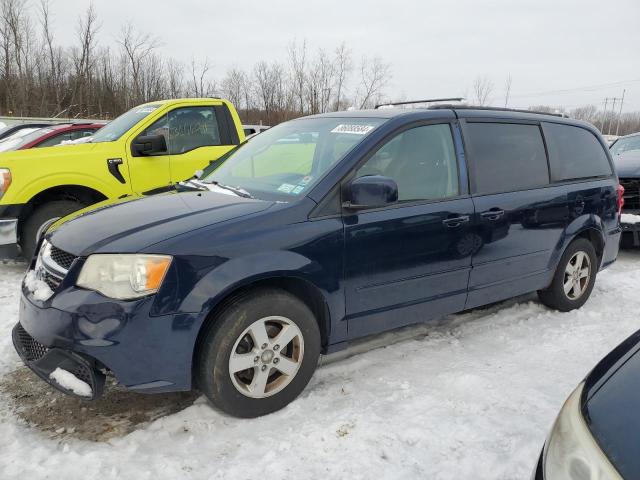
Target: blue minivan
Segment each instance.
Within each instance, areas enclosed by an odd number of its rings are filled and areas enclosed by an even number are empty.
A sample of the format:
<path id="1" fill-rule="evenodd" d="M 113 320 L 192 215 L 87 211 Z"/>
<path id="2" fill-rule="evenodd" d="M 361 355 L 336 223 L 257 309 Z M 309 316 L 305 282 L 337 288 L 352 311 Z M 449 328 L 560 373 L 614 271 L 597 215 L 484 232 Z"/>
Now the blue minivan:
<path id="1" fill-rule="evenodd" d="M 177 185 L 165 193 L 121 200 L 57 222 L 43 237 L 23 283 L 19 320 L 13 331 L 13 343 L 25 363 L 44 380 L 64 392 L 92 400 L 101 394 L 107 373 L 129 389 L 147 393 L 199 389 L 220 409 L 235 416 L 254 417 L 276 411 L 295 399 L 306 386 L 317 366 L 319 355 L 346 347 L 353 339 L 536 291 L 545 305 L 565 312 L 582 306 L 591 294 L 597 272 L 616 260 L 620 233 L 621 192 L 606 144 L 592 125 L 556 116 L 511 110 L 440 105 L 422 109 L 388 109 L 321 114 L 283 123 L 242 144 L 198 177 Z"/>

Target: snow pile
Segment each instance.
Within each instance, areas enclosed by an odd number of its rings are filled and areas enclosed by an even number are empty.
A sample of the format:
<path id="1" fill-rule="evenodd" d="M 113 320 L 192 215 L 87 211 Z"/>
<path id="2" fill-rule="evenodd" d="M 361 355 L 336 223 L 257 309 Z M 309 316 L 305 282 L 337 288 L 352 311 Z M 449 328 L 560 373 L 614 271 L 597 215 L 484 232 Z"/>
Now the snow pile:
<path id="1" fill-rule="evenodd" d="M 50 373 L 49 378 L 55 380 L 56 383 L 63 388 L 83 397 L 90 397 L 93 395 L 92 388 L 86 383 L 78 378 L 72 373 L 60 368 L 56 368 L 53 372 Z"/>
<path id="2" fill-rule="evenodd" d="M 44 281 L 37 278 L 35 272 L 31 269 L 26 275 L 24 279 L 24 284 L 27 289 L 31 292 L 35 300 L 45 301 L 53 295 L 53 292 L 49 286 Z"/>
<path id="3" fill-rule="evenodd" d="M 620 218 L 620 222 L 626 224 L 635 224 L 640 223 L 640 215 L 633 214 L 623 213 Z"/>
<path id="4" fill-rule="evenodd" d="M 265 417 L 249 420 L 232 418 L 210 408 L 203 398 L 179 413 L 163 417 L 123 437 L 103 442 L 88 442 L 65 435 L 50 439 L 35 426 L 19 423 L 0 394 L 0 478 L 57 478 L 90 480 L 112 478 L 165 479 L 294 478 L 299 480 L 320 478 L 361 480 L 373 478 L 484 479 L 529 478 L 549 429 L 565 399 L 598 360 L 640 326 L 637 313 L 640 309 L 640 252 L 624 252 L 618 262 L 598 276 L 593 295 L 582 309 L 567 313 L 552 311 L 535 302 L 535 296 L 522 298 L 488 308 L 448 317 L 437 324 L 421 325 L 374 337 L 339 356 L 326 357 L 302 395 L 285 409 Z M 10 330 L 17 320 L 21 273 L 12 265 L 0 269 L 0 378 L 21 364 L 11 345 Z"/>
<path id="5" fill-rule="evenodd" d="M 58 145 L 67 145 L 80 144 L 89 143 L 93 140 L 93 136 L 85 136 L 87 137 L 83 137 L 72 140 L 65 140 L 61 141 Z"/>

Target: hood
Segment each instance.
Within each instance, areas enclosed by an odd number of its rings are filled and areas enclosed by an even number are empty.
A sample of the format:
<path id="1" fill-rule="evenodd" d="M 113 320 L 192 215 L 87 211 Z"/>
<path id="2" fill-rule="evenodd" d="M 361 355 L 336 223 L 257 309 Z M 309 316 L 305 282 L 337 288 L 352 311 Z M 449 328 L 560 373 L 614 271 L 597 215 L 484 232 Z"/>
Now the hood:
<path id="1" fill-rule="evenodd" d="M 134 197 L 98 204 L 64 218 L 52 226 L 47 236 L 53 245 L 76 256 L 84 256 L 94 253 L 133 253 L 174 236 L 207 226 L 259 212 L 268 208 L 274 203 L 205 191 L 199 192 L 171 193 L 144 197 Z"/>
<path id="2" fill-rule="evenodd" d="M 67 159 L 73 155 L 83 156 L 90 152 L 94 152 L 102 150 L 112 151 L 114 147 L 113 142 L 103 142 L 94 144 L 90 143 L 80 144 L 72 144 L 58 145 L 34 149 L 24 149 L 4 152 L 0 152 L 0 166 L 5 167 L 10 167 L 13 162 L 22 163 L 31 159 L 38 160 L 45 156 L 53 162 L 57 157 Z"/>
<path id="3" fill-rule="evenodd" d="M 626 177 L 640 177 L 640 151 L 632 150 L 613 157 L 614 162 L 618 176 L 623 178 Z"/>

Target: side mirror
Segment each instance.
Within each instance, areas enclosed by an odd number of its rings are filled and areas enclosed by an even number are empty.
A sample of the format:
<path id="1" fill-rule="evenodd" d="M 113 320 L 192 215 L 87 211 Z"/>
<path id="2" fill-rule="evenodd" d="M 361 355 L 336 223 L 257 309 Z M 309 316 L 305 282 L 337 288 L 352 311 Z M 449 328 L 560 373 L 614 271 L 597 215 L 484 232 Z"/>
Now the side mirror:
<path id="1" fill-rule="evenodd" d="M 131 146 L 132 156 L 146 156 L 166 153 L 167 151 L 166 138 L 162 135 L 142 135 L 144 136 L 139 136 L 132 142 Z"/>
<path id="2" fill-rule="evenodd" d="M 353 180 L 349 186 L 349 194 L 350 200 L 343 204 L 344 207 L 350 209 L 360 209 L 381 207 L 398 201 L 398 187 L 396 182 L 392 178 L 376 175 L 367 175 Z"/>

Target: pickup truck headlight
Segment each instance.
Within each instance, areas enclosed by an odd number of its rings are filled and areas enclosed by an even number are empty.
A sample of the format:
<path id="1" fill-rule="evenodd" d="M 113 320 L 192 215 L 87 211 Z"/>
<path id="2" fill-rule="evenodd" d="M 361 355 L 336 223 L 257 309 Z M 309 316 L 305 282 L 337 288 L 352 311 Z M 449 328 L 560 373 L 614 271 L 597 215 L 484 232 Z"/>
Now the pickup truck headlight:
<path id="1" fill-rule="evenodd" d="M 111 298 L 124 300 L 137 298 L 158 292 L 173 257 L 161 255 L 115 254 L 95 254 L 88 257 L 84 264 L 75 285 L 80 287 L 97 291 Z"/>
<path id="2" fill-rule="evenodd" d="M 580 400 L 584 385 L 582 383 L 567 399 L 554 424 L 544 449 L 544 479 L 549 480 L 607 480 L 622 479 L 619 474 L 599 447 L 588 428 L 581 413 Z"/>
<path id="3" fill-rule="evenodd" d="M 5 168 L 0 168 L 0 198 L 5 194 L 11 184 L 12 178 L 10 170 Z"/>

